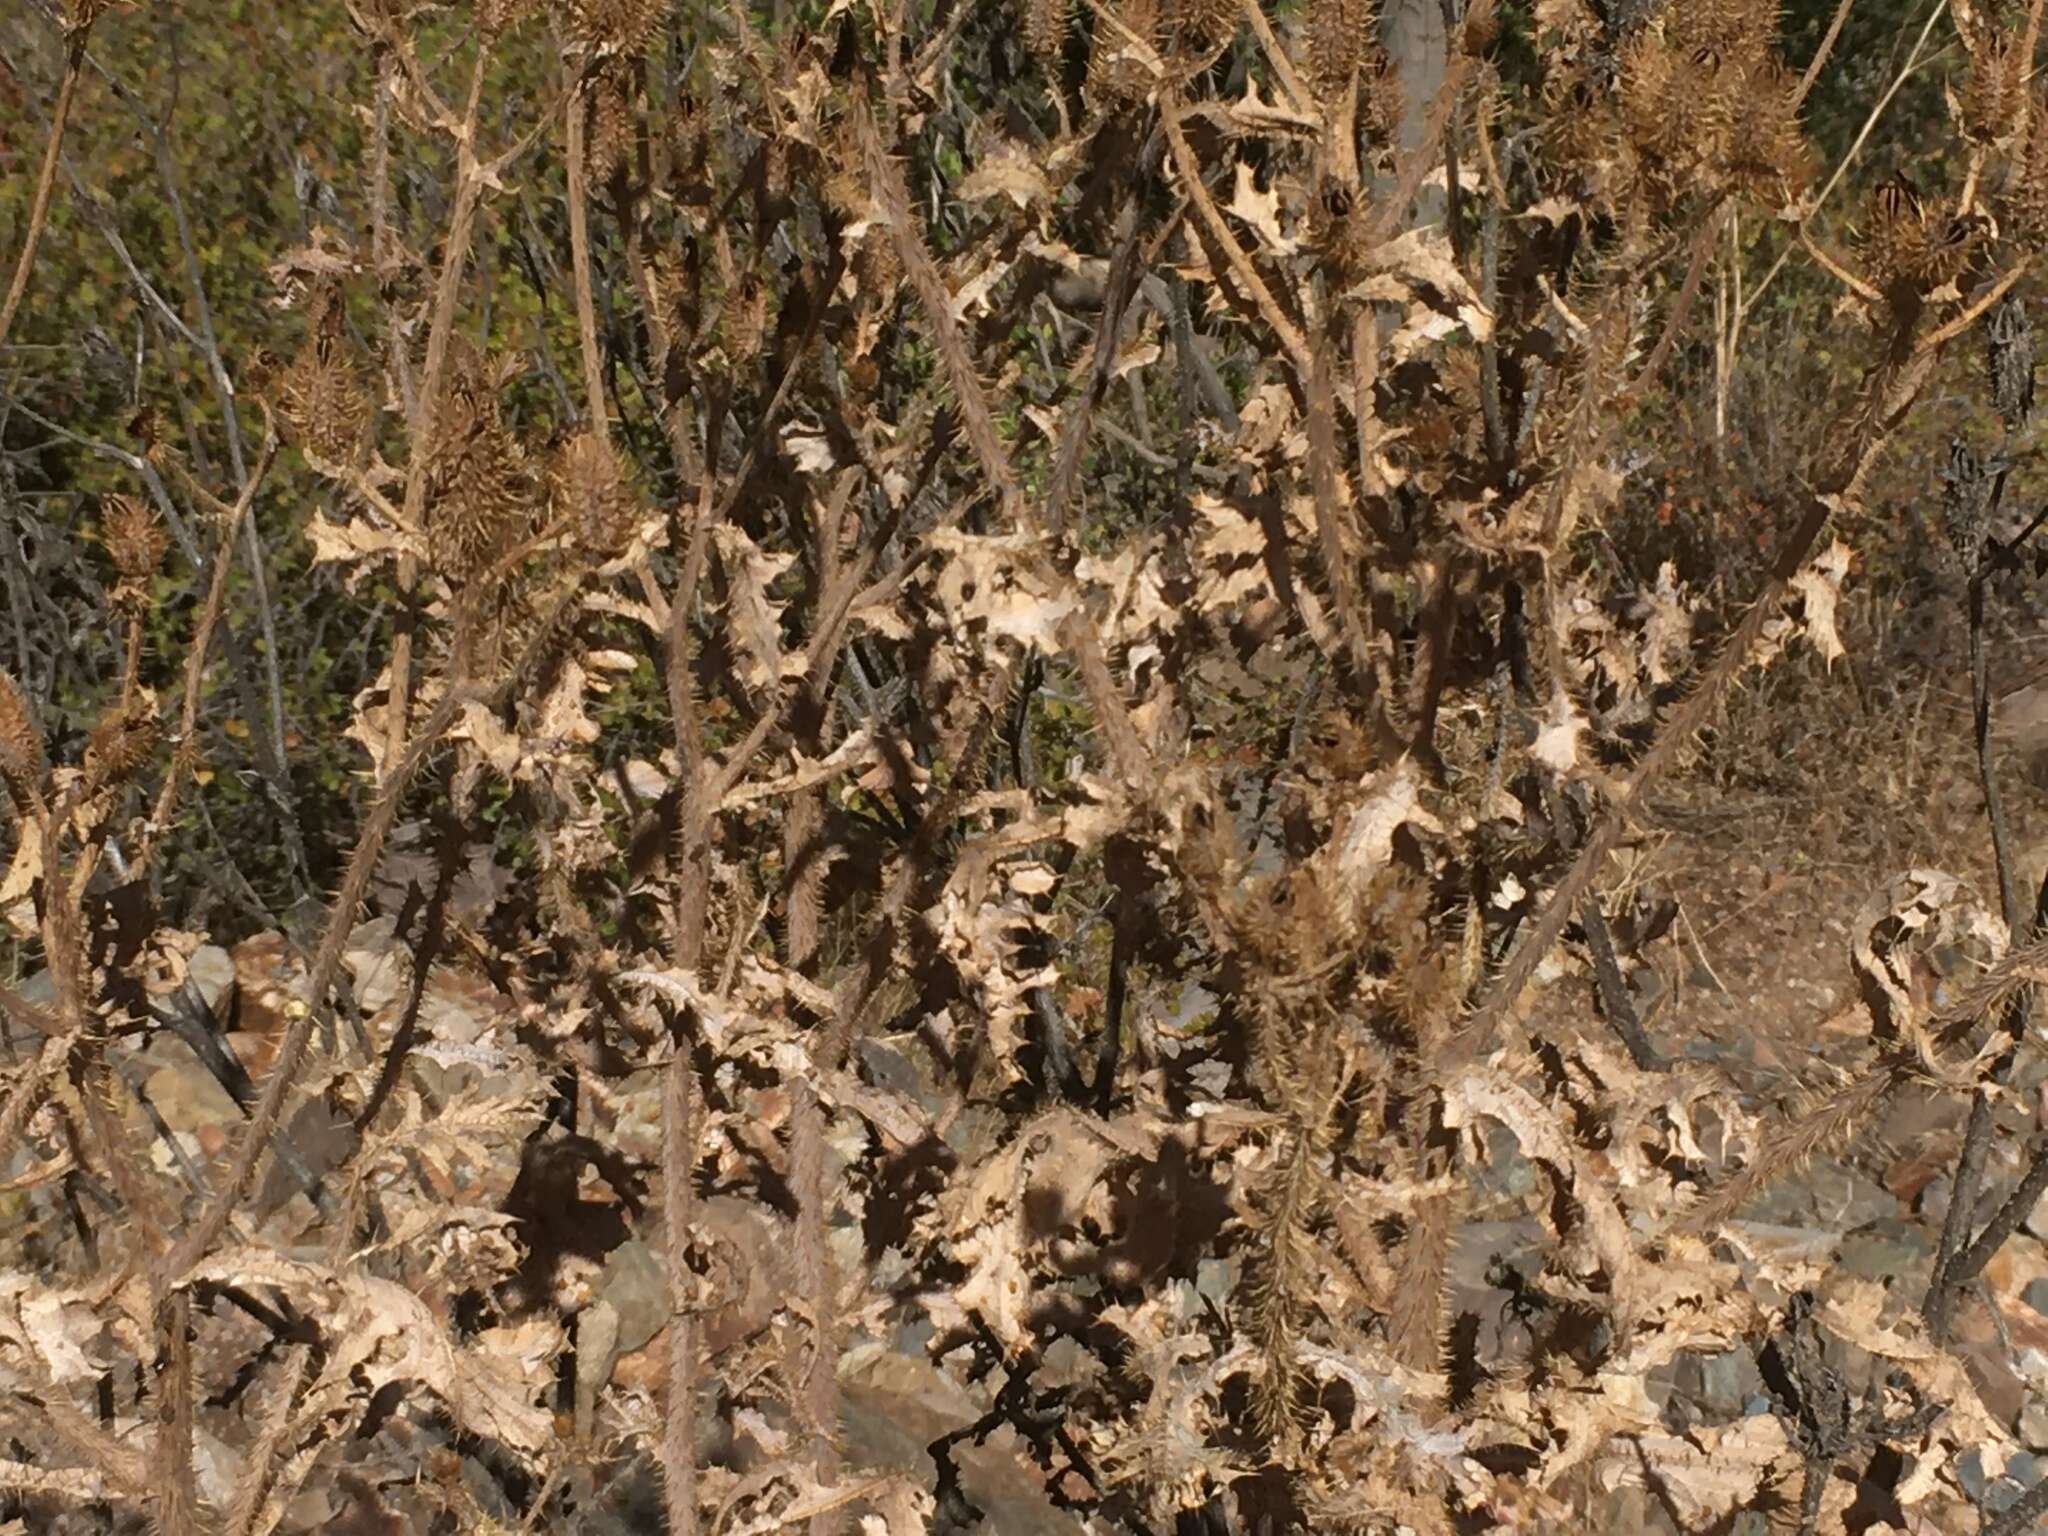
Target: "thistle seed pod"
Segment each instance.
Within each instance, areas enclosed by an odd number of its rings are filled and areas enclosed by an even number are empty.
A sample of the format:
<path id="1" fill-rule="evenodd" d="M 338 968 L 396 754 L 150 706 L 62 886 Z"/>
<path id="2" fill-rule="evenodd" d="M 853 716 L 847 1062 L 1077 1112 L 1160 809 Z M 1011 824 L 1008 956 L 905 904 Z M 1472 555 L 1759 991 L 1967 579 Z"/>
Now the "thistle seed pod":
<path id="1" fill-rule="evenodd" d="M 1099 19 L 1093 32 L 1087 79 L 1090 94 L 1102 102 L 1141 101 L 1152 88 L 1151 76 L 1141 61 L 1130 55 L 1131 44 L 1123 29 Z M 1156 48 L 1159 31 L 1158 0 L 1119 0 L 1113 9 L 1124 30 Z"/>
<path id="2" fill-rule="evenodd" d="M 66 0 L 64 25 L 67 32 L 75 34 L 91 27 L 98 18 L 113 6 L 115 0 Z"/>
<path id="3" fill-rule="evenodd" d="M 1959 438 L 1952 441 L 1948 465 L 1939 475 L 1944 487 L 1942 514 L 1943 530 L 1966 576 L 1975 577 L 1982 561 L 1988 531 L 1991 496 L 1999 475 L 2009 466 L 2007 461 L 1997 456 L 1984 460 Z"/>
<path id="4" fill-rule="evenodd" d="M 2018 38 L 2001 28 L 1987 26 L 1971 53 L 1969 74 L 1961 102 L 1961 120 L 1967 134 L 1979 143 L 1992 144 L 2010 134 L 2016 125 L 2025 87 L 2022 51 Z"/>
<path id="5" fill-rule="evenodd" d="M 1366 0 L 1310 0 L 1305 17 L 1305 75 L 1321 99 L 1331 101 L 1341 96 L 1361 64 L 1372 16 Z"/>
<path id="6" fill-rule="evenodd" d="M 608 181 L 627 160 L 633 141 L 634 116 L 626 71 L 616 66 L 603 68 L 592 83 L 588 99 L 589 123 L 587 138 L 590 173 L 598 182 Z"/>
<path id="7" fill-rule="evenodd" d="M 362 383 L 343 326 L 344 311 L 339 294 L 329 289 L 315 297 L 311 327 L 298 355 L 276 380 L 276 404 L 289 436 L 304 451 L 330 466 L 351 467 L 371 416 L 370 398 Z"/>
<path id="8" fill-rule="evenodd" d="M 460 583 L 481 574 L 512 542 L 530 529 L 534 497 L 524 455 L 516 439 L 500 425 L 495 378 L 485 359 L 467 352 L 456 360 L 436 431 L 427 472 L 425 532 L 430 561 L 445 578 Z"/>
<path id="9" fill-rule="evenodd" d="M 117 787 L 131 780 L 152 759 L 162 734 L 153 708 L 138 697 L 124 708 L 117 707 L 97 724 L 87 741 L 82 762 L 88 781 L 96 789 Z"/>
<path id="10" fill-rule="evenodd" d="M 726 293 L 720 320 L 721 341 L 727 357 L 737 365 L 750 366 L 760 350 L 767 333 L 768 293 L 756 274 L 750 272 Z"/>
<path id="11" fill-rule="evenodd" d="M 1363 116 L 1366 130 L 1372 141 L 1381 144 L 1393 144 L 1406 111 L 1406 100 L 1399 76 L 1385 50 L 1373 45 L 1366 50 L 1362 67 L 1365 78 L 1363 90 Z"/>
<path id="12" fill-rule="evenodd" d="M 1182 49 L 1198 58 L 1212 56 L 1233 40 L 1242 21 L 1241 9 L 1235 0 L 1178 0 L 1173 7 L 1173 28 Z"/>
<path id="13" fill-rule="evenodd" d="M 1048 75 L 1058 76 L 1070 21 L 1069 0 L 1022 0 L 1021 32 L 1024 45 L 1033 58 Z"/>
<path id="14" fill-rule="evenodd" d="M 1685 0 L 1664 7 L 1666 33 L 1672 47 L 1687 54 L 1706 47 L 1728 62 L 1748 63 L 1759 60 L 1766 54 L 1776 30 L 1775 0 Z"/>
<path id="15" fill-rule="evenodd" d="M 535 0 L 476 0 L 474 9 L 479 30 L 487 36 L 495 38 L 527 18 L 535 9 Z"/>
<path id="16" fill-rule="evenodd" d="M 552 518 L 569 522 L 581 547 L 598 558 L 613 556 L 624 546 L 638 520 L 640 501 L 606 438 L 587 428 L 576 432 L 553 453 L 548 478 Z"/>
<path id="17" fill-rule="evenodd" d="M 101 538 L 121 577 L 109 597 L 115 611 L 134 617 L 145 611 L 150 603 L 150 583 L 161 564 L 169 544 L 153 506 L 121 493 L 109 493 L 100 498 Z"/>
<path id="18" fill-rule="evenodd" d="M 1881 184 L 1874 192 L 1871 211 L 1859 241 L 1859 257 L 1874 285 L 1888 291 L 1898 284 L 1916 282 L 1928 264 L 1929 240 L 1927 211 L 1917 189 L 1909 179 L 1899 173 Z"/>
<path id="19" fill-rule="evenodd" d="M 1811 161 L 1795 108 L 1796 80 L 1773 61 L 1751 73 L 1747 107 L 1737 112 L 1731 122 L 1725 150 L 1725 171 L 1733 191 L 1760 202 L 1791 203 L 1811 177 Z"/>
<path id="20" fill-rule="evenodd" d="M 568 31 L 571 43 L 580 50 L 594 54 L 641 55 L 652 49 L 669 12 L 669 0 L 573 0 L 569 8 Z"/>
<path id="21" fill-rule="evenodd" d="M 2048 91 L 2036 91 L 2029 117 L 2029 130 L 2014 183 L 2006 200 L 2012 229 L 2023 243 L 2033 246 L 2048 244 Z"/>
<path id="22" fill-rule="evenodd" d="M 2034 392 L 2034 347 L 2027 310 L 2017 294 L 2009 293 L 1990 313 L 1986 321 L 1986 361 L 1993 404 L 2009 430 L 2016 431 L 2030 418 Z"/>
<path id="23" fill-rule="evenodd" d="M 40 735 L 32 713 L 18 686 L 7 672 L 0 670 L 0 781 L 4 781 L 19 812 L 26 814 L 30 805 L 32 791 L 39 789 L 48 767 Z"/>

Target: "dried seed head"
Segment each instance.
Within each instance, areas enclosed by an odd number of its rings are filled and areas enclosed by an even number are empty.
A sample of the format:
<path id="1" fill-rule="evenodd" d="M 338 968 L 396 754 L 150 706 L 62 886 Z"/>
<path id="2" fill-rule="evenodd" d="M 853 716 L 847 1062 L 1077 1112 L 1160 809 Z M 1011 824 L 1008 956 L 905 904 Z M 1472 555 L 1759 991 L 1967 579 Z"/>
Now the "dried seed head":
<path id="1" fill-rule="evenodd" d="M 424 532 L 432 564 L 449 581 L 460 583 L 483 573 L 514 541 L 530 531 L 535 496 L 525 457 L 517 439 L 501 425 L 498 392 L 503 368 L 465 344 L 451 357 L 449 381 L 436 426 L 427 472 Z"/>
<path id="2" fill-rule="evenodd" d="M 91 27 L 103 13 L 113 8 L 115 0 L 66 0 L 64 25 L 68 32 L 76 33 Z"/>
<path id="3" fill-rule="evenodd" d="M 1133 36 L 1156 50 L 1160 33 L 1158 0 L 1119 0 L 1097 20 L 1092 36 L 1087 82 L 1090 95 L 1102 103 L 1143 100 L 1152 88 L 1152 77 L 1130 41 Z M 1113 13 L 1121 28 L 1107 19 Z"/>
<path id="4" fill-rule="evenodd" d="M 2005 201 L 2011 229 L 2022 243 L 2037 248 L 2048 244 L 2048 88 L 2035 93 L 2028 121 L 2029 127 L 2026 142 L 2019 156 L 2018 172 Z"/>
<path id="5" fill-rule="evenodd" d="M 310 323 L 307 337 L 291 364 L 276 379 L 274 392 L 279 414 L 292 441 L 321 465 L 352 468 L 371 416 L 371 404 L 344 328 L 345 311 L 339 292 L 330 287 L 316 290 L 309 305 Z"/>
<path id="6" fill-rule="evenodd" d="M 1368 0 L 1310 0 L 1304 20 L 1305 40 L 1304 74 L 1319 96 L 1327 102 L 1340 98 L 1363 61 L 1372 16 Z"/>
<path id="7" fill-rule="evenodd" d="M 1622 153 L 1622 131 L 1611 106 L 1611 98 L 1586 71 L 1555 72 L 1546 84 L 1542 132 L 1549 164 L 1573 179 L 1596 179 L 1602 165 L 1616 159 Z"/>
<path id="8" fill-rule="evenodd" d="M 536 0 L 476 0 L 475 13 L 479 30 L 487 36 L 494 38 L 522 22 L 536 10 Z"/>
<path id="9" fill-rule="evenodd" d="M 95 728 L 88 739 L 82 761 L 89 783 L 96 789 L 115 787 L 130 781 L 152 759 L 162 734 L 153 706 L 140 695 L 123 707 L 116 706 Z"/>
<path id="10" fill-rule="evenodd" d="M 1733 191 L 1758 202 L 1785 204 L 1794 200 L 1811 176 L 1811 163 L 1807 145 L 1797 117 L 1797 80 L 1774 61 L 1766 61 L 1750 71 L 1723 139 L 1720 170 Z"/>
<path id="11" fill-rule="evenodd" d="M 1984 460 L 1959 438 L 1952 441 L 1948 465 L 1939 475 L 1944 487 L 1942 514 L 1943 530 L 1966 575 L 1975 576 L 1981 563 L 1988 531 L 1991 496 L 1999 476 L 2009 467 L 2008 461 L 1996 456 Z"/>
<path id="12" fill-rule="evenodd" d="M 1671 48 L 1688 55 L 1703 49 L 1711 50 L 1724 62 L 1743 65 L 1761 61 L 1768 52 L 1777 28 L 1776 0 L 1687 0 L 1664 7 L 1664 27 Z"/>
<path id="13" fill-rule="evenodd" d="M 1026 49 L 1048 75 L 1057 77 L 1068 32 L 1070 17 L 1069 0 L 1022 0 L 1022 38 Z"/>
<path id="14" fill-rule="evenodd" d="M 7 672 L 0 670 L 0 780 L 5 782 L 18 809 L 25 814 L 31 801 L 31 791 L 39 788 L 47 771 L 47 761 L 33 714 L 18 686 Z"/>
<path id="15" fill-rule="evenodd" d="M 646 53 L 656 42 L 669 10 L 669 0 L 572 0 L 569 9 L 568 31 L 573 46 L 591 53 L 609 53 L 635 56 Z"/>
<path id="16" fill-rule="evenodd" d="M 613 64 L 602 69 L 593 81 L 587 98 L 589 117 L 587 140 L 591 175 L 599 182 L 608 181 L 627 161 L 633 145 L 635 122 L 628 73 L 623 67 Z"/>
<path id="17" fill-rule="evenodd" d="M 1383 49 L 1373 45 L 1366 50 L 1362 70 L 1364 76 L 1362 105 L 1365 128 L 1372 141 L 1383 145 L 1394 143 L 1406 110 L 1406 99 L 1399 75 L 1390 58 Z"/>
<path id="18" fill-rule="evenodd" d="M 1915 282 L 1927 264 L 1929 244 L 1928 212 L 1916 186 L 1900 173 L 1883 182 L 1874 192 L 1871 211 L 1859 238 L 1859 256 L 1868 275 L 1879 289 L 1891 290 L 1896 284 Z"/>
<path id="19" fill-rule="evenodd" d="M 581 428 L 554 452 L 547 470 L 552 519 L 570 523 L 579 545 L 600 559 L 618 553 L 632 533 L 641 509 L 639 499 L 606 438 L 591 430 Z"/>
<path id="20" fill-rule="evenodd" d="M 727 357 L 736 365 L 751 367 L 761 348 L 767 332 L 768 292 L 755 273 L 749 271 L 725 296 L 720 319 L 721 342 Z"/>
<path id="21" fill-rule="evenodd" d="M 1166 0 L 1162 27 L 1177 58 L 1198 68 L 1213 60 L 1235 37 L 1242 22 L 1242 13 L 1237 0 Z"/>
<path id="22" fill-rule="evenodd" d="M 146 609 L 150 600 L 150 583 L 161 564 L 169 544 L 155 509 L 144 501 L 119 493 L 109 493 L 101 497 L 101 538 L 121 577 L 110 597 L 116 611 L 135 616 Z"/>
<path id="23" fill-rule="evenodd" d="M 2026 86 L 2022 41 L 2001 26 L 1985 25 L 1971 50 L 1969 74 L 1961 101 L 1961 120 L 1967 134 L 1979 143 L 1990 144 L 2005 138 L 2017 128 Z"/>
<path id="24" fill-rule="evenodd" d="M 2034 388 L 2034 348 L 2030 322 L 2024 303 L 2016 294 L 2010 293 L 1987 316 L 1985 329 L 1987 370 L 1993 403 L 2008 428 L 2016 431 L 2026 423 L 2032 411 Z"/>

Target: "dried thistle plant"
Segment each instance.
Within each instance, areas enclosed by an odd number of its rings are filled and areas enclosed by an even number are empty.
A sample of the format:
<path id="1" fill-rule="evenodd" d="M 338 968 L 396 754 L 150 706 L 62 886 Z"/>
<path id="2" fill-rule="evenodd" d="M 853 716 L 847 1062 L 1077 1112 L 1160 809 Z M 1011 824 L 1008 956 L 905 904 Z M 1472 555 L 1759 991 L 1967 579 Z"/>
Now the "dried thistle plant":
<path id="1" fill-rule="evenodd" d="M 152 583 L 168 550 L 168 537 L 153 504 L 123 493 L 109 493 L 100 499 L 101 538 L 121 578 L 110 597 L 117 610 L 132 617 L 146 610 L 152 601 Z"/>
<path id="2" fill-rule="evenodd" d="M 25 817 L 49 770 L 40 732 L 29 705 L 12 676 L 0 669 L 0 779 L 4 779 L 18 813 Z"/>
<path id="3" fill-rule="evenodd" d="M 294 441 L 324 464 L 346 470 L 353 467 L 371 417 L 371 405 L 345 330 L 345 311 L 339 289 L 327 286 L 316 289 L 308 306 L 309 324 L 307 337 L 290 365 L 278 375 L 275 390 L 279 413 Z"/>
<path id="4" fill-rule="evenodd" d="M 1304 74 L 1325 103 L 1333 103 L 1347 89 L 1365 59 L 1375 15 L 1369 0 L 1311 0 L 1303 16 L 1304 45 L 1303 56 Z"/>
<path id="5" fill-rule="evenodd" d="M 1944 488 L 1942 519 L 1944 533 L 1965 574 L 1974 576 L 1980 566 L 1988 533 L 1991 499 L 1998 477 L 2010 466 L 2001 458 L 1984 459 L 1959 438 L 1951 443 L 1948 463 L 1939 476 Z"/>
<path id="6" fill-rule="evenodd" d="M 586 52 L 606 55 L 639 56 L 652 48 L 668 18 L 672 0 L 568 0 L 567 29 L 572 45 Z"/>
<path id="7" fill-rule="evenodd" d="M 96 790 L 118 788 L 133 779 L 153 759 L 163 732 L 152 700 L 139 692 L 135 697 L 109 711 L 93 729 L 83 750 L 82 764 L 89 784 Z"/>
<path id="8" fill-rule="evenodd" d="M 1021 35 L 1027 51 L 1049 75 L 1057 76 L 1069 28 L 1070 6 L 1067 0 L 1021 0 Z"/>
<path id="9" fill-rule="evenodd" d="M 530 531 L 535 502 L 535 489 L 523 448 L 501 422 L 497 375 L 490 361 L 471 351 L 454 361 L 446 398 L 442 403 L 427 471 L 425 538 L 434 567 L 452 582 L 463 583 L 483 573 L 516 540 Z"/>
<path id="10" fill-rule="evenodd" d="M 629 538 L 641 515 L 640 499 L 607 439 L 588 428 L 576 431 L 555 450 L 548 464 L 547 479 L 552 520 L 567 523 L 580 545 L 593 556 L 604 558 L 616 554 Z"/>
<path id="11" fill-rule="evenodd" d="M 1988 383 L 1994 406 L 2010 431 L 2017 431 L 2028 423 L 2033 405 L 2035 359 L 2030 320 L 2024 301 L 2015 294 L 2009 294 L 1990 311 L 1985 321 L 1985 358 Z"/>

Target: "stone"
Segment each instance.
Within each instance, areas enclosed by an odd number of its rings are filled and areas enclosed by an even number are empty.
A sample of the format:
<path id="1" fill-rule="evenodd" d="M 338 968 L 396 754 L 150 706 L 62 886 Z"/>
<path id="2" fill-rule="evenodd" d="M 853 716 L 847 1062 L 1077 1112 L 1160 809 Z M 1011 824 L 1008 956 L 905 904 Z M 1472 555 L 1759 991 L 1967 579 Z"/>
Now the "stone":
<path id="1" fill-rule="evenodd" d="M 2018 1419 L 2017 1432 L 2022 1441 L 2032 1450 L 2048 1452 L 2048 1403 L 2039 1398 L 2033 1398 L 2023 1408 Z"/>
<path id="2" fill-rule="evenodd" d="M 1475 1170 L 1474 1183 L 1483 1194 L 1519 1201 L 1525 1199 L 1536 1186 L 1536 1168 L 1523 1153 L 1513 1132 L 1498 1123 L 1488 1122 L 1488 1156 L 1485 1164 Z"/>
<path id="3" fill-rule="evenodd" d="M 596 1291 L 616 1314 L 618 1351 L 625 1354 L 642 1348 L 667 1323 L 670 1301 L 664 1269 L 649 1246 L 636 1238 L 627 1240 L 609 1254 Z"/>
<path id="4" fill-rule="evenodd" d="M 1982 1462 L 1981 1451 L 1973 1447 L 1956 1458 L 1953 1467 L 1958 1482 L 1967 1496 L 1973 1501 L 1979 1501 L 1983 1499 L 1989 1483 Z"/>
<path id="5" fill-rule="evenodd" d="M 1923 1227 L 1892 1216 L 1869 1222 L 1848 1233 L 1841 1241 L 1838 1261 L 1841 1271 L 1854 1277 L 1880 1281 L 1894 1286 L 1923 1284 L 1933 1261 L 1928 1237 Z"/>
<path id="6" fill-rule="evenodd" d="M 2022 1292 L 2022 1298 L 2026 1304 L 2038 1313 L 2048 1316 L 2048 1277 L 2038 1277 L 2028 1282 Z"/>
<path id="7" fill-rule="evenodd" d="M 1763 1381 L 1753 1354 L 1748 1349 L 1736 1348 L 1699 1359 L 1699 1382 L 1696 1400 L 1702 1410 L 1717 1420 L 1723 1421 L 1746 1415 L 1748 1403 L 1763 1390 Z"/>
<path id="8" fill-rule="evenodd" d="M 2023 1223 L 2023 1228 L 2029 1235 L 2048 1242 L 2048 1196 L 2038 1201 Z"/>
<path id="9" fill-rule="evenodd" d="M 1752 1220 L 1791 1225 L 1814 1225 L 1837 1231 L 1851 1230 L 1901 1213 L 1896 1197 L 1862 1173 L 1834 1158 L 1816 1158 L 1798 1177 L 1784 1179 L 1744 1207 L 1741 1214 Z"/>

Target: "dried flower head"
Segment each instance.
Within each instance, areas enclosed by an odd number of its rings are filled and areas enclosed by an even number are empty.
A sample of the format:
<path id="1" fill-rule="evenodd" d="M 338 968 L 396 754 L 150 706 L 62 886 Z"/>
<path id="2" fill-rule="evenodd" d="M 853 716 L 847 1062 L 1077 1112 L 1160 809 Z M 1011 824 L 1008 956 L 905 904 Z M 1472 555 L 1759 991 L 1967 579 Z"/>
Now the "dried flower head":
<path id="1" fill-rule="evenodd" d="M 1070 0 L 1022 0 L 1022 38 L 1026 49 L 1048 75 L 1057 76 L 1070 22 Z"/>
<path id="2" fill-rule="evenodd" d="M 1982 458 L 1960 438 L 1952 441 L 1948 464 L 1939 475 L 1944 487 L 1942 513 L 1943 531 L 1965 574 L 1974 577 L 1981 563 L 1989 526 L 1991 499 L 1999 477 L 2009 468 L 2009 462 L 2001 457 Z"/>
<path id="3" fill-rule="evenodd" d="M 572 45 L 584 51 L 597 54 L 639 55 L 647 52 L 656 41 L 669 12 L 669 0 L 573 0 L 569 7 L 568 30 Z"/>
<path id="4" fill-rule="evenodd" d="M 2026 141 L 2017 157 L 2019 163 L 2005 200 L 2005 219 L 2020 242 L 2030 246 L 2048 245 L 2048 89 L 2036 90 L 2029 115 Z"/>
<path id="5" fill-rule="evenodd" d="M 495 37 L 516 26 L 534 13 L 537 8 L 537 0 L 475 0 L 475 13 L 478 27 L 486 36 Z"/>
<path id="6" fill-rule="evenodd" d="M 1166 12 L 1167 30 L 1171 35 L 1177 53 L 1199 61 L 1209 59 L 1231 42 L 1242 22 L 1241 7 L 1233 0 L 1171 0 Z"/>
<path id="7" fill-rule="evenodd" d="M 1143 100 L 1153 87 L 1151 74 L 1131 42 L 1133 37 L 1156 49 L 1160 39 L 1159 0 L 1119 0 L 1098 19 L 1092 34 L 1087 80 L 1090 95 L 1103 103 Z"/>
<path id="8" fill-rule="evenodd" d="M 2034 393 L 2034 349 L 2030 320 L 2023 302 L 2016 293 L 2010 293 L 1988 314 L 1985 324 L 1987 373 L 1993 403 L 2009 430 L 2019 430 L 2030 417 Z"/>
<path id="9" fill-rule="evenodd" d="M 639 498 L 606 437 L 587 428 L 578 430 L 556 449 L 547 466 L 551 519 L 569 524 L 580 547 L 601 558 L 616 554 L 630 537 L 641 510 Z"/>
<path id="10" fill-rule="evenodd" d="M 31 802 L 32 792 L 38 789 L 48 769 L 40 734 L 26 699 L 8 672 L 0 669 L 0 781 L 4 781 L 18 809 L 25 815 Z"/>
<path id="11" fill-rule="evenodd" d="M 1962 127 L 1972 139 L 1989 145 L 2012 135 L 2019 125 L 2019 113 L 2025 99 L 2026 77 L 2021 39 L 2005 27 L 1989 24 L 1981 27 L 1970 49 L 1969 72 L 1960 103 Z"/>
<path id="12" fill-rule="evenodd" d="M 523 449 L 500 421 L 498 392 L 500 368 L 465 346 L 451 361 L 449 383 L 439 413 L 427 473 L 424 531 L 432 564 L 450 582 L 464 582 L 481 574 L 513 541 L 530 531 L 535 496 Z"/>
<path id="13" fill-rule="evenodd" d="M 123 705 L 114 707 L 94 728 L 84 750 L 82 763 L 90 784 L 96 789 L 115 787 L 130 781 L 153 757 L 161 736 L 161 728 L 152 703 L 140 693 Z"/>
<path id="14" fill-rule="evenodd" d="M 148 607 L 151 582 L 160 567 L 169 544 L 155 508 L 143 500 L 120 493 L 109 493 L 100 498 L 101 538 L 121 577 L 111 596 L 116 610 L 133 615 Z"/>
<path id="15" fill-rule="evenodd" d="M 291 364 L 278 376 L 273 390 L 279 414 L 292 441 L 320 465 L 352 467 L 371 417 L 371 403 L 344 328 L 345 310 L 338 291 L 327 285 L 315 290 L 309 306 L 309 334 Z"/>
<path id="16" fill-rule="evenodd" d="M 1369 0 L 1310 0 L 1304 19 L 1305 43 L 1304 74 L 1319 96 L 1327 102 L 1341 96 L 1362 63 L 1372 19 Z"/>
<path id="17" fill-rule="evenodd" d="M 628 160 L 634 141 L 635 118 L 628 70 L 615 60 L 602 67 L 591 82 L 586 98 L 589 117 L 586 137 L 591 175 L 600 182 L 609 180 Z"/>
<path id="18" fill-rule="evenodd" d="M 1859 254 L 1866 272 L 1879 289 L 1916 288 L 1930 263 L 1930 213 L 1915 184 L 1901 173 L 1890 177 L 1875 190 L 1869 215 L 1859 238 Z"/>

